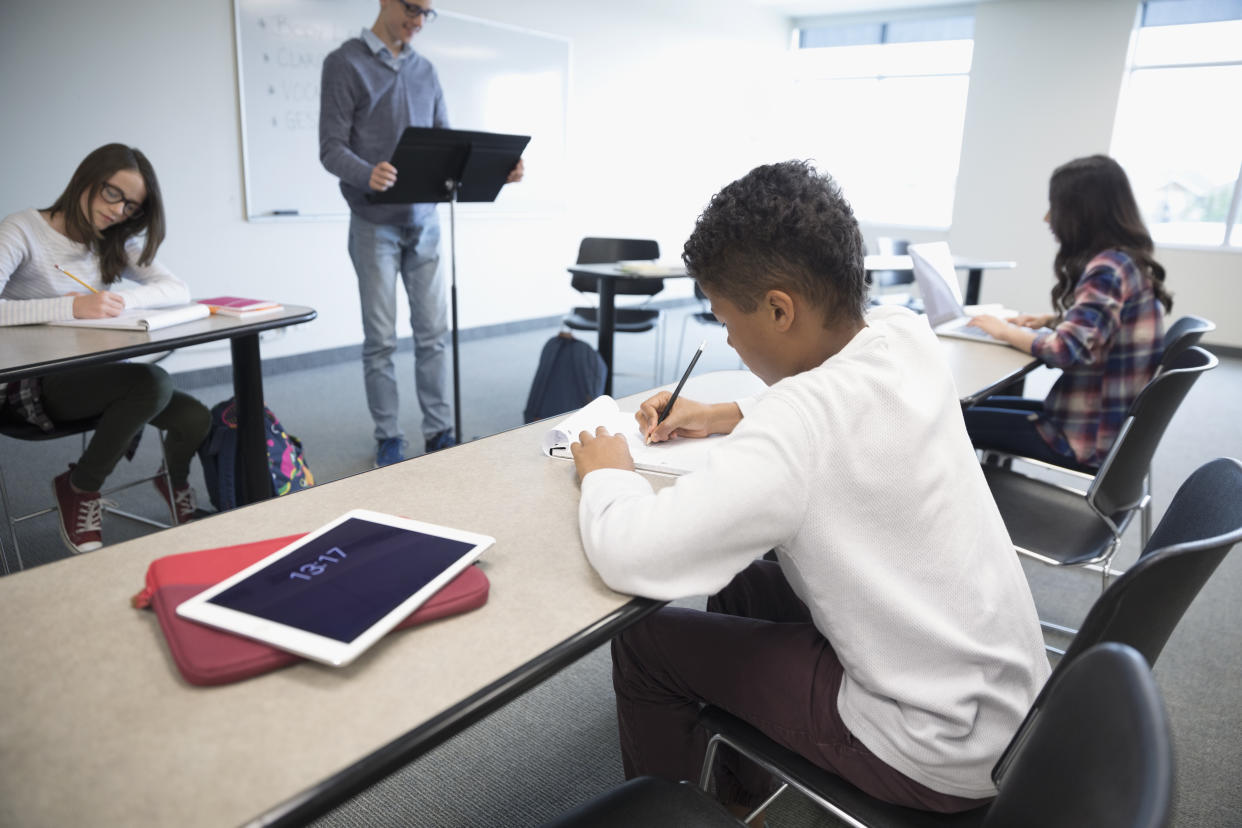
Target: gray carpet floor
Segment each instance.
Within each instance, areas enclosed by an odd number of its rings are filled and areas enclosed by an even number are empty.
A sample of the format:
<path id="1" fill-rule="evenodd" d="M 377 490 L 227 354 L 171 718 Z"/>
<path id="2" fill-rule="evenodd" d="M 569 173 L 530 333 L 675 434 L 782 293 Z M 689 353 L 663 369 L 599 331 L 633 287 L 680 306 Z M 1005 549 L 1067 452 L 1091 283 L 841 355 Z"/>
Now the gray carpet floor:
<path id="1" fill-rule="evenodd" d="M 596 651 L 496 713 L 315 822 L 318 828 L 421 825 L 450 827 L 535 825 L 621 782 L 607 647 Z M 1183 619 L 1154 670 L 1170 713 L 1177 753 L 1178 793 L 1175 825 L 1182 828 L 1238 825 L 1242 811 L 1242 727 L 1242 550 L 1235 550 L 1216 572 Z M 359 364 L 349 361 L 265 375 L 266 400 L 288 431 L 303 439 L 310 468 L 321 483 L 369 470 L 375 457 Z M 1190 392 L 1167 432 L 1152 466 L 1156 519 L 1182 480 L 1199 465 L 1217 456 L 1242 456 L 1242 359 L 1225 359 Z M 463 433 L 469 440 L 519 426 L 542 344 L 556 331 L 549 327 L 462 342 Z M 36 445 L 0 440 L 0 459 L 15 512 L 21 513 L 51 501 L 50 482 L 81 450 L 73 438 Z M 1042 615 L 1076 623 L 1099 593 L 1098 576 L 1024 562 Z M 652 387 L 653 334 L 617 336 L 615 397 Z M 65 557 L 52 515 L 23 523 L 19 529 L 24 562 L 28 567 Z M 682 358 L 704 337 L 709 344 L 696 372 L 739 367 L 736 356 L 725 344 L 723 330 L 689 321 Z M 839 824 L 797 795 L 786 795 L 768 811 L 768 826 L 809 828 Z M 402 414 L 412 456 L 421 450 L 419 418 L 412 391 L 412 356 L 407 349 L 398 355 L 398 374 L 407 398 Z M 143 476 L 160 464 L 153 434 L 149 430 L 133 463 L 122 465 L 109 484 Z M 681 369 L 676 363 L 683 317 L 696 306 L 670 310 L 663 380 L 672 381 Z M 161 501 L 147 483 L 115 496 L 126 509 L 159 519 Z M 177 382 L 210 405 L 232 395 L 227 383 L 205 385 L 195 377 L 179 377 Z M 112 544 L 153 530 L 111 517 L 105 520 L 105 541 Z M 1137 529 L 1130 530 L 1118 562 L 1123 569 L 1138 555 Z M 1028 394 L 1041 394 L 1054 379 L 1053 371 L 1039 371 L 1028 382 Z M 205 500 L 197 463 L 192 480 Z"/>

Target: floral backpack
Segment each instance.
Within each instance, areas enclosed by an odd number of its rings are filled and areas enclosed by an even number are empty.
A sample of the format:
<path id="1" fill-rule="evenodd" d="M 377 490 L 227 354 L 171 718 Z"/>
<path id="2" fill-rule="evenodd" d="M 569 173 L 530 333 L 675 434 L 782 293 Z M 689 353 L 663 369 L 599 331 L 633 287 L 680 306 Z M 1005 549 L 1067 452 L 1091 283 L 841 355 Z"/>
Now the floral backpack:
<path id="1" fill-rule="evenodd" d="M 219 512 L 236 507 L 236 474 L 237 420 L 235 400 L 231 398 L 214 406 L 211 410 L 211 426 L 206 438 L 198 450 L 211 503 Z M 313 475 L 307 464 L 300 440 L 284 430 L 280 422 L 270 410 L 264 407 L 265 435 L 269 468 L 274 493 L 278 496 L 308 488 L 314 485 Z"/>

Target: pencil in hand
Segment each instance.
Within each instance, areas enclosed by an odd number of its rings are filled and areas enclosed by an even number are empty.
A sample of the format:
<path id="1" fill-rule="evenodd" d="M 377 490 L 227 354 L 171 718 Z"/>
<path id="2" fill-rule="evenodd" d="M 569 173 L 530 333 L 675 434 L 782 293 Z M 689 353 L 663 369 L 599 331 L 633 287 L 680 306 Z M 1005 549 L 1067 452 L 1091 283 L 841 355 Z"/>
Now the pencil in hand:
<path id="1" fill-rule="evenodd" d="M 705 348 L 706 341 L 702 340 L 685 371 L 659 416 L 646 437 L 645 444 L 649 446 L 651 442 L 650 433 L 668 417 L 684 385 Z"/>
<path id="2" fill-rule="evenodd" d="M 54 268 L 85 287 L 93 293 L 98 293 L 99 291 L 81 279 L 65 270 L 58 264 L 54 264 Z"/>

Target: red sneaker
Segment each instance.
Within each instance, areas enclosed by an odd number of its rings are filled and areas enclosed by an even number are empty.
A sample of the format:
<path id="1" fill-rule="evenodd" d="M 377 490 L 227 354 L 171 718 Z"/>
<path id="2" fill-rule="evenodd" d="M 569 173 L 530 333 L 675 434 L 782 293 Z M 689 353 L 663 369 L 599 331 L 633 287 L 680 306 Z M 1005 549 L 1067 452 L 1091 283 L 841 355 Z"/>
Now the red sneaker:
<path id="1" fill-rule="evenodd" d="M 103 504 L 99 491 L 81 493 L 74 490 L 69 481 L 70 469 L 53 480 L 53 489 L 58 505 L 61 534 L 65 542 L 75 554 L 93 551 L 102 547 L 102 516 Z"/>
<path id="2" fill-rule="evenodd" d="M 176 521 L 178 525 L 193 520 L 197 509 L 195 493 L 192 487 L 188 485 L 173 489 L 171 494 L 168 487 L 169 483 L 167 476 L 161 473 L 154 481 L 155 486 L 166 501 L 176 514 Z"/>

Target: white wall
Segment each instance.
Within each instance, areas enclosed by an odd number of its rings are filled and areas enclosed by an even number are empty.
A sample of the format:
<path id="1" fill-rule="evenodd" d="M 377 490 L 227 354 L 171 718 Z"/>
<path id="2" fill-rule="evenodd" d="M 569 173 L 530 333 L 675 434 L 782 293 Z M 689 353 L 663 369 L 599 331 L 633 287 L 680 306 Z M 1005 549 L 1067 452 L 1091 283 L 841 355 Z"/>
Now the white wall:
<path id="1" fill-rule="evenodd" d="M 230 293 L 269 296 L 318 308 L 320 319 L 263 344 L 268 357 L 360 342 L 356 289 L 345 249 L 345 222 L 247 222 L 243 219 L 241 153 L 231 4 L 220 0 L 188 4 L 135 0 L 102 4 L 7 0 L 0 35 L 0 101 L 9 117 L 0 138 L 5 167 L 0 214 L 52 202 L 85 152 L 114 139 L 142 147 L 157 166 L 168 205 L 171 230 L 160 257 L 203 295 Z M 456 0 L 453 11 L 571 38 L 569 141 L 570 190 L 565 214 L 518 221 L 474 217 L 458 226 L 462 328 L 557 314 L 575 302 L 564 270 L 584 234 L 657 237 L 667 258 L 674 258 L 708 196 L 758 162 L 815 154 L 781 125 L 783 55 L 788 43 L 787 21 L 745 0 L 637 0 L 624 4 L 535 0 Z M 985 276 L 983 299 L 1022 308 L 1046 308 L 1054 244 L 1043 223 L 1048 174 L 1070 157 L 1108 150 L 1137 0 L 998 0 L 977 6 L 974 60 L 953 226 L 947 236 L 955 250 L 975 256 L 1016 259 L 1019 269 Z M 1175 314 L 1198 312 L 1220 325 L 1208 342 L 1242 347 L 1242 302 L 1237 302 L 1238 252 L 1160 250 L 1176 300 Z M 170 362 L 174 370 L 228 362 L 227 345 L 182 351 Z M 865 227 L 869 239 L 880 233 L 919 240 L 947 237 L 942 231 Z M 689 294 L 688 282 L 665 292 Z"/>
<path id="2" fill-rule="evenodd" d="M 121 0 L 107 4 L 7 0 L 0 35 L 0 100 L 9 116 L 0 143 L 5 169 L 0 215 L 53 201 L 84 154 L 109 140 L 130 143 L 147 152 L 159 174 L 168 210 L 169 234 L 159 256 L 201 296 L 228 293 L 263 296 L 316 307 L 320 319 L 264 343 L 265 358 L 360 342 L 355 277 L 346 252 L 346 221 L 247 222 L 243 217 L 241 148 L 232 5 L 222 0 L 194 3 Z M 570 190 L 565 214 L 518 220 L 479 218 L 458 221 L 460 323 L 463 328 L 563 313 L 576 300 L 565 272 L 583 235 L 656 237 L 666 256 L 673 259 L 707 198 L 726 182 L 770 157 L 765 74 L 788 45 L 786 19 L 741 0 L 663 2 L 636 0 L 624 4 L 459 0 L 451 6 L 457 12 L 568 37 L 572 40 L 569 121 Z M 228 362 L 227 344 L 181 351 L 166 364 L 174 370 Z M 690 293 L 688 282 L 666 293 Z"/>

